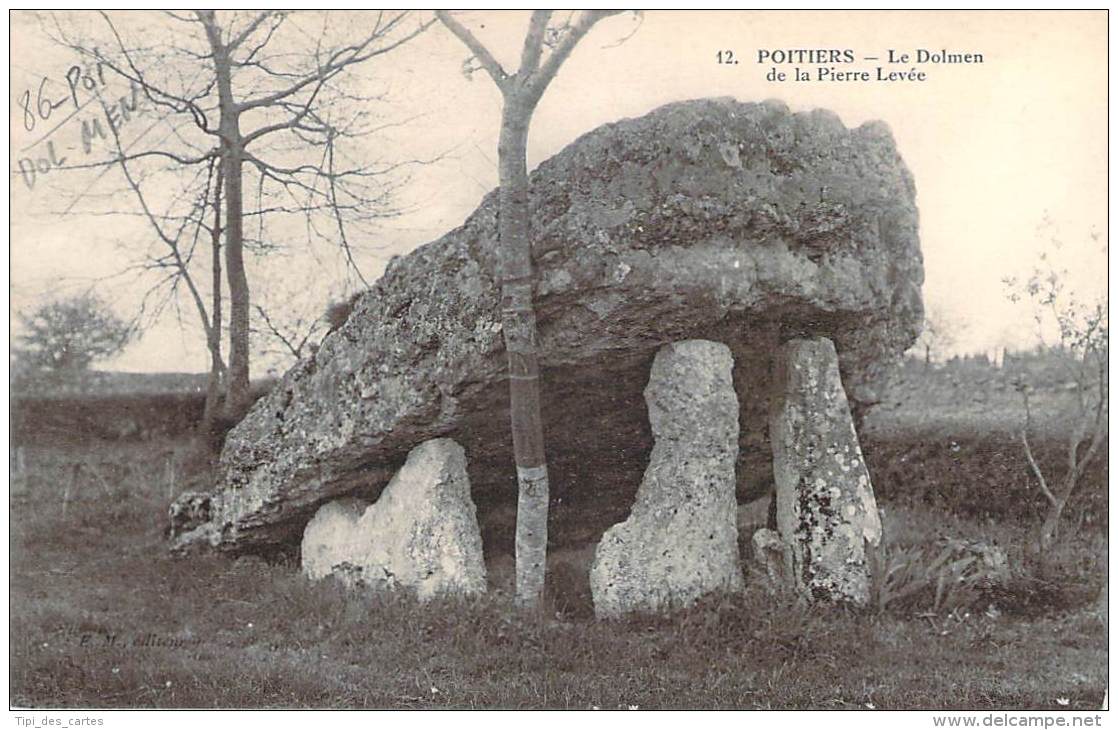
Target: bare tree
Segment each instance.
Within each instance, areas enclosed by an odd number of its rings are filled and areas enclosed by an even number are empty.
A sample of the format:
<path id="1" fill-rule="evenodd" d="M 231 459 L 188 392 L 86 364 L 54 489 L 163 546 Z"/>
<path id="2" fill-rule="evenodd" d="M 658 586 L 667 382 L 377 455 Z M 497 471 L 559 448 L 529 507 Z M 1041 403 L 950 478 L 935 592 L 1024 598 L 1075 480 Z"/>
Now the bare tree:
<path id="1" fill-rule="evenodd" d="M 347 142 L 372 134 L 385 126 L 376 124 L 369 107 L 383 96 L 358 95 L 344 81 L 358 65 L 391 51 L 415 37 L 431 24 L 412 22 L 409 12 L 375 12 L 364 27 L 352 22 L 333 23 L 329 13 L 196 11 L 192 14 L 166 13 L 173 26 L 170 35 L 157 44 L 146 38 L 152 28 L 137 28 L 134 15 L 123 20 L 100 11 L 101 37 L 76 38 L 55 19 L 53 36 L 91 61 L 127 80 L 166 120 L 172 132 L 164 141 L 133 152 L 121 147 L 109 159 L 86 165 L 68 165 L 69 169 L 123 164 L 162 165 L 164 174 L 189 175 L 189 168 L 218 166 L 221 191 L 211 198 L 224 208 L 224 220 L 215 215 L 210 231 L 213 243 L 221 245 L 229 303 L 229 356 L 226 407 L 236 417 L 249 406 L 251 292 L 245 262 L 246 252 L 267 253 L 283 237 L 282 226 L 264 224 L 297 216 L 304 218 L 307 238 L 338 242 L 355 274 L 363 280 L 355 260 L 347 226 L 392 214 L 390 200 L 396 185 L 394 173 L 412 161 L 373 164 L 355 159 Z M 205 207 L 188 212 L 149 214 L 149 219 L 190 223 L 202 230 Z M 220 333 L 220 289 L 215 289 L 207 340 Z M 211 345 L 211 358 L 220 358 L 220 351 Z M 245 203 L 255 193 L 254 206 Z M 214 259 L 215 272 L 223 262 Z"/>
<path id="2" fill-rule="evenodd" d="M 1026 301 L 1032 306 L 1034 318 L 1043 338 L 1045 329 L 1055 329 L 1058 340 L 1055 346 L 1072 385 L 1074 402 L 1062 415 L 1061 431 L 1066 428 L 1066 459 L 1062 473 L 1045 473 L 1035 457 L 1030 434 L 1033 429 L 1033 404 L 1029 397 L 1033 387 L 1022 380 L 1017 385 L 1024 406 L 1024 422 L 1020 438 L 1026 457 L 1048 506 L 1045 518 L 1040 526 L 1037 543 L 1042 555 L 1046 555 L 1058 539 L 1061 519 L 1069 500 L 1076 494 L 1086 470 L 1097 456 L 1108 431 L 1109 374 L 1108 365 L 1109 330 L 1107 303 L 1105 299 L 1089 303 L 1081 302 L 1067 284 L 1067 270 L 1056 270 L 1049 253 L 1041 254 L 1041 262 L 1023 283 L 1011 277 L 1005 280 L 1012 302 Z"/>
<path id="3" fill-rule="evenodd" d="M 499 271 L 503 330 L 509 369 L 511 427 L 519 490 L 516 538 L 516 594 L 518 602 L 527 607 L 537 606 L 543 591 L 546 566 L 547 525 L 549 485 L 543 439 L 536 320 L 533 302 L 534 277 L 531 259 L 531 219 L 526 154 L 529 127 L 535 109 L 551 81 L 582 38 L 599 20 L 621 11 L 584 11 L 553 24 L 553 10 L 533 10 L 522 50 L 519 69 L 510 75 L 480 40 L 445 9 L 435 12 L 441 23 L 463 43 L 501 91 L 503 103 L 498 152 L 500 217 L 499 222 Z"/>

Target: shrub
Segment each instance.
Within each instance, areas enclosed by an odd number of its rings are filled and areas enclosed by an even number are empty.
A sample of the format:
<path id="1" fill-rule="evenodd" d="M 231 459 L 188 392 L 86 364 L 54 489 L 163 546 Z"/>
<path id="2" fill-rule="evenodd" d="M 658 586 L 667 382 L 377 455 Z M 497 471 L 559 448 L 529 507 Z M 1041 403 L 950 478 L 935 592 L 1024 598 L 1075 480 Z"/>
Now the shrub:
<path id="1" fill-rule="evenodd" d="M 19 345 L 15 350 L 20 362 L 34 370 L 56 373 L 86 370 L 95 361 L 106 359 L 118 354 L 135 334 L 133 327 L 119 318 L 106 303 L 90 294 L 47 302 L 30 313 L 20 313 L 19 318 L 24 330 L 18 337 Z"/>
<path id="2" fill-rule="evenodd" d="M 1011 578 L 1006 553 L 999 548 L 982 542 L 946 537 L 933 549 L 914 547 L 903 548 L 884 544 L 879 548 L 866 543 L 871 585 L 871 608 L 878 613 L 899 609 L 926 610 L 936 614 L 975 605 L 991 587 L 1007 582 Z"/>

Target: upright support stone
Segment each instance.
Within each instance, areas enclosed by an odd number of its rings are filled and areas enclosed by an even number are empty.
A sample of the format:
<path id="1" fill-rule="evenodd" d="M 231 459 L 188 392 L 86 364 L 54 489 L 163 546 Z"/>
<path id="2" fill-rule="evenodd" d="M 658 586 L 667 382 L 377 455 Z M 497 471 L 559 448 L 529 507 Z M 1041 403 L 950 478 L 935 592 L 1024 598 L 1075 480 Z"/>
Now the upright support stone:
<path id="1" fill-rule="evenodd" d="M 866 543 L 879 544 L 882 529 L 869 476 L 862 455 L 839 372 L 834 344 L 827 338 L 793 339 L 783 346 L 777 357 L 776 389 L 770 421 L 779 533 L 787 547 L 788 572 L 799 591 L 812 600 L 834 600 L 865 603 L 869 596 L 869 575 L 865 552 Z"/>
<path id="2" fill-rule="evenodd" d="M 441 595 L 484 593 L 487 586 L 480 533 L 470 492 L 464 449 L 451 439 L 441 438 L 425 442 L 411 451 L 406 462 L 372 506 L 355 500 L 340 500 L 324 505 L 307 526 L 302 541 L 303 572 L 313 580 L 333 573 L 348 585 L 362 584 L 373 588 L 405 588 L 413 590 L 422 602 Z"/>
<path id="3" fill-rule="evenodd" d="M 360 499 L 347 498 L 329 502 L 319 508 L 304 530 L 301 546 L 301 559 L 303 574 L 314 581 L 334 574 L 352 588 L 352 581 L 359 581 L 363 578 L 349 569 L 349 565 L 355 568 L 357 556 L 363 549 L 363 544 L 369 540 L 358 528 L 362 516 L 370 504 Z"/>
<path id="4" fill-rule="evenodd" d="M 736 524 L 735 465 L 738 448 L 738 403 L 732 380 L 733 359 L 726 345 L 702 340 L 692 340 L 667 345 L 656 354 L 645 396 L 655 443 L 629 519 L 607 530 L 597 549 L 589 578 L 596 614 L 600 617 L 615 617 L 635 611 L 656 612 L 690 605 L 703 595 L 718 590 L 740 590 L 742 583 Z"/>

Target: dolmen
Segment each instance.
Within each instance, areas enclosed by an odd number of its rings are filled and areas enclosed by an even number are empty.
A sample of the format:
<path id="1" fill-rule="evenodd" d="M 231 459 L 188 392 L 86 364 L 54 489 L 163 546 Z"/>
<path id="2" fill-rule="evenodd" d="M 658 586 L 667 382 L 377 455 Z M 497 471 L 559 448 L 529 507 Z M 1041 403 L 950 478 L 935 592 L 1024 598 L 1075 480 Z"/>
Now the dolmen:
<path id="1" fill-rule="evenodd" d="M 914 183 L 885 124 L 873 121 L 850 130 L 828 111 L 792 112 L 780 102 L 746 103 L 724 98 L 679 102 L 592 130 L 540 165 L 530 178 L 544 426 L 551 478 L 553 542 L 605 535 L 592 575 L 606 615 L 687 603 L 712 586 L 740 587 L 734 555 L 711 545 L 709 573 L 671 580 L 659 594 L 626 588 L 625 580 L 659 581 L 675 563 L 649 556 L 698 539 L 663 520 L 666 495 L 693 494 L 695 504 L 675 514 L 682 523 L 705 526 L 708 543 L 729 544 L 728 506 L 776 490 L 779 535 L 790 574 L 805 597 L 859 601 L 865 590 L 864 549 L 881 531 L 854 426 L 891 364 L 913 343 L 922 325 L 922 269 Z M 357 298 L 351 316 L 258 401 L 225 441 L 205 521 L 176 532 L 171 549 L 243 552 L 298 545 L 321 507 L 342 498 L 337 524 L 362 522 L 416 447 L 448 438 L 465 450 L 469 490 L 486 550 L 512 550 L 495 519 L 517 501 L 508 419 L 508 389 L 496 274 L 498 198 L 494 190 L 462 226 L 394 261 L 379 280 Z M 673 360 L 695 363 L 693 401 L 659 394 Z M 686 420 L 707 407 L 720 415 L 692 432 L 666 438 L 659 408 Z M 683 469 L 678 457 L 694 448 L 696 463 Z M 643 544 L 622 548 L 619 541 L 635 534 Z"/>

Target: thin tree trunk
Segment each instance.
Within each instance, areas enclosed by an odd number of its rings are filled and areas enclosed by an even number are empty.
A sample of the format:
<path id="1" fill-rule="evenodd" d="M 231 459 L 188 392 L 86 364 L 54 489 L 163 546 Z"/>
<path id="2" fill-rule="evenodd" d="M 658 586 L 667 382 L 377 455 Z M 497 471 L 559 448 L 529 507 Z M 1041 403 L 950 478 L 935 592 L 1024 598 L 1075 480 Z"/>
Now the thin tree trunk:
<path id="1" fill-rule="evenodd" d="M 1048 554 L 1058 538 L 1060 522 L 1067 502 L 1067 496 L 1056 497 L 1055 503 L 1050 504 L 1048 513 L 1042 525 L 1039 542 L 1042 553 L 1041 558 L 1044 559 Z"/>
<path id="2" fill-rule="evenodd" d="M 243 248 L 242 162 L 238 144 L 228 155 L 225 163 L 227 179 L 225 261 L 229 292 L 230 316 L 230 342 L 226 408 L 228 416 L 238 419 L 248 409 L 250 380 L 249 363 L 249 337 L 250 293 L 244 265 Z"/>
<path id="3" fill-rule="evenodd" d="M 437 18 L 468 47 L 499 88 L 504 100 L 499 146 L 500 208 L 498 250 L 502 300 L 502 321 L 509 366 L 511 428 L 519 491 L 516 539 L 516 593 L 518 602 L 525 608 L 538 607 L 545 584 L 549 487 L 543 437 L 536 319 L 533 303 L 534 279 L 531 260 L 531 226 L 526 155 L 527 130 L 536 105 L 558 70 L 580 40 L 598 20 L 620 11 L 584 11 L 576 22 L 555 30 L 558 41 L 552 45 L 551 55 L 540 65 L 552 11 L 536 10 L 532 14 L 518 72 L 511 77 L 483 44 L 445 10 L 436 10 Z"/>
<path id="4" fill-rule="evenodd" d="M 211 362 L 201 428 L 202 434 L 209 434 L 213 429 L 220 400 L 222 376 L 225 367 L 221 356 L 222 322 L 221 208 L 224 171 L 219 165 L 216 180 L 214 200 L 214 219 L 212 231 L 212 300 L 211 313 L 212 317 L 209 335 L 209 346 Z"/>
<path id="5" fill-rule="evenodd" d="M 516 594 L 518 603 L 527 607 L 538 606 L 543 591 L 546 563 L 549 487 L 542 428 L 536 319 L 533 304 L 533 275 L 531 261 L 531 235 L 526 150 L 527 128 L 532 111 L 508 100 L 503 117 L 499 146 L 500 185 L 499 254 L 502 300 L 502 322 L 509 367 L 510 417 L 519 493 L 516 538 Z"/>
<path id="6" fill-rule="evenodd" d="M 226 401 L 226 416 L 235 419 L 243 415 L 249 404 L 249 333 L 250 297 L 243 257 L 243 202 L 242 187 L 243 141 L 239 125 L 240 110 L 233 96 L 232 88 L 230 51 L 224 44 L 212 11 L 198 11 L 206 30 L 214 61 L 220 111 L 219 130 L 222 142 L 222 163 L 226 196 L 225 263 L 229 289 L 230 321 L 230 343 Z"/>

